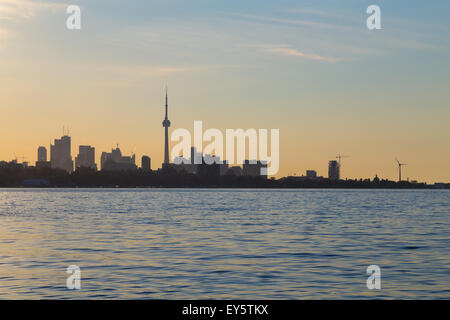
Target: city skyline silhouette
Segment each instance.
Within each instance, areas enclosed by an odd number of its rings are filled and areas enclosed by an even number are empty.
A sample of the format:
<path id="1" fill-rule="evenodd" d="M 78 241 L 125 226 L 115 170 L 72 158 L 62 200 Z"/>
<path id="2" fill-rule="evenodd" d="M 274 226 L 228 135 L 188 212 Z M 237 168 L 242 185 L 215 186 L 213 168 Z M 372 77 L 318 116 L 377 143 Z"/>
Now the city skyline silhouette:
<path id="1" fill-rule="evenodd" d="M 447 67 L 450 47 L 444 36 L 450 28 L 445 12 L 449 12 L 448 4 L 441 2 L 426 5 L 415 2 L 406 8 L 401 4 L 382 1 L 379 5 L 386 11 L 382 30 L 367 30 L 365 8 L 348 3 L 338 4 L 331 2 L 302 5 L 284 1 L 242 6 L 242 2 L 212 3 L 179 3 L 180 12 L 174 12 L 172 5 L 138 0 L 133 7 L 102 1 L 82 3 L 83 27 L 77 31 L 67 30 L 65 8 L 58 3 L 42 1 L 29 8 L 30 14 L 24 16 L 18 8 L 9 4 L 0 8 L 0 45 L 0 112 L 0 159 L 8 161 L 23 156 L 30 162 L 35 160 L 37 147 L 61 136 L 61 126 L 69 127 L 73 146 L 90 145 L 96 148 L 96 164 L 100 163 L 101 151 L 108 151 L 119 142 L 123 154 L 150 155 L 153 164 L 162 163 L 165 157 L 161 142 L 164 137 L 161 122 L 164 116 L 161 96 L 166 84 L 170 87 L 171 130 L 178 128 L 191 129 L 193 120 L 202 120 L 209 128 L 280 128 L 280 164 L 279 177 L 314 169 L 324 177 L 328 172 L 328 162 L 340 153 L 353 155 L 344 161 L 343 178 L 373 178 L 376 174 L 397 181 L 398 173 L 395 156 L 409 164 L 402 173 L 405 178 L 432 183 L 450 180 L 448 161 L 450 150 L 446 147 L 450 138 L 447 121 L 450 117 Z"/>

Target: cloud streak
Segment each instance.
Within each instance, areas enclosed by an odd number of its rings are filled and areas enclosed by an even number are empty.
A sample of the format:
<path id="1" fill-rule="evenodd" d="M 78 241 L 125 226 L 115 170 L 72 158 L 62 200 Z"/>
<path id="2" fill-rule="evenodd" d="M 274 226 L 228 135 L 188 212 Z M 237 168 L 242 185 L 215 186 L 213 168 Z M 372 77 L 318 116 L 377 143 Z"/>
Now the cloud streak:
<path id="1" fill-rule="evenodd" d="M 255 45 L 247 45 L 244 47 L 250 47 L 257 48 L 261 49 L 264 53 L 274 54 L 282 56 L 293 57 L 301 58 L 309 60 L 313 60 L 321 62 L 327 62 L 331 63 L 340 61 L 340 59 L 331 57 L 327 57 L 312 53 L 306 53 L 302 51 L 295 49 L 288 45 L 284 45 L 262 44 L 257 44 Z"/>
<path id="2" fill-rule="evenodd" d="M 8 20 L 25 19 L 29 19 L 35 17 L 38 12 L 42 10 L 49 10 L 54 11 L 60 8 L 64 8 L 64 4 L 52 2 L 42 1 L 18 0 L 0 0 L 0 20 Z"/>
<path id="3" fill-rule="evenodd" d="M 294 57 L 298 57 L 310 60 L 313 60 L 325 62 L 337 62 L 338 60 L 339 59 L 325 57 L 315 54 L 310 54 L 304 53 L 296 49 L 295 49 L 288 47 L 275 47 L 273 48 L 269 48 L 265 49 L 265 52 L 278 54 L 280 55 Z"/>
<path id="4" fill-rule="evenodd" d="M 262 23 L 266 24 L 268 23 L 288 26 L 308 28 L 317 29 L 328 29 L 346 31 L 355 31 L 356 28 L 351 26 L 338 24 L 337 23 L 323 22 L 316 21 L 303 19 L 294 19 L 275 17 L 271 17 L 255 15 L 247 14 L 233 14 L 237 17 L 249 21 Z"/>

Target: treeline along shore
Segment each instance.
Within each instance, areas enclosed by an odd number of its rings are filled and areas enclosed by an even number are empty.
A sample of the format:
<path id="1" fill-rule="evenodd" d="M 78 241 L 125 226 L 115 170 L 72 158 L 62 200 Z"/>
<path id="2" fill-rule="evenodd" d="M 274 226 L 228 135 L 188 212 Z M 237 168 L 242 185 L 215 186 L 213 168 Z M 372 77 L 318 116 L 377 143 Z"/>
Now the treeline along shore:
<path id="1" fill-rule="evenodd" d="M 117 187 L 124 188 L 152 187 L 183 188 L 397 188 L 420 189 L 435 188 L 450 189 L 450 184 L 429 185 L 422 183 L 404 181 L 400 182 L 379 179 L 341 180 L 331 180 L 324 178 L 311 179 L 304 177 L 286 177 L 277 179 L 273 178 L 228 175 L 220 176 L 205 174 L 201 175 L 188 173 L 170 168 L 161 169 L 157 171 L 141 170 L 143 169 L 124 171 L 98 171 L 86 168 L 79 168 L 72 173 L 57 169 L 47 168 L 25 167 L 17 165 L 0 166 L 0 187 L 6 188 L 13 187 L 72 188 L 76 187 L 85 188 L 113 188 Z"/>

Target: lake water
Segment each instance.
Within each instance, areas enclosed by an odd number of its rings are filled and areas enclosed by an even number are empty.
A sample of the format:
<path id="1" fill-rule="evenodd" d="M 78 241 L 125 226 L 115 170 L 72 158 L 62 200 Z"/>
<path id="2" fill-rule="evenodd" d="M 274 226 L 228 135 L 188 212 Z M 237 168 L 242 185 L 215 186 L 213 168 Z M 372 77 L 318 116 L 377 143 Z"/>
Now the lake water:
<path id="1" fill-rule="evenodd" d="M 76 298 L 163 299 L 331 299 L 381 298 L 424 299 L 450 298 L 450 190 L 291 190 L 105 189 L 0 189 L 0 299 Z M 366 285 L 368 265 L 378 265 L 381 269 L 381 290 L 369 290 Z M 67 268 L 71 264 L 81 268 L 81 290 L 66 289 Z"/>

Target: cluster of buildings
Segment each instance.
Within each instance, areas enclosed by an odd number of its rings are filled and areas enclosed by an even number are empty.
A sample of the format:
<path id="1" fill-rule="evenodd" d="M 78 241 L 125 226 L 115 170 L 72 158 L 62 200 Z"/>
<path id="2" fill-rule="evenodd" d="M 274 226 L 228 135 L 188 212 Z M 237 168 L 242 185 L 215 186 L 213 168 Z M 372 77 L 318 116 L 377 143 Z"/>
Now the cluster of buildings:
<path id="1" fill-rule="evenodd" d="M 267 164 L 260 161 L 255 161 L 245 160 L 242 166 L 231 166 L 225 161 L 220 161 L 219 157 L 197 152 L 195 147 L 191 147 L 191 157 L 186 159 L 181 157 L 175 159 L 174 164 L 168 161 L 163 164 L 163 168 L 168 167 L 174 168 L 178 172 L 184 171 L 188 173 L 204 176 L 223 176 L 227 175 L 242 176 L 261 176 L 261 169 L 267 168 Z M 80 168 L 86 168 L 98 170 L 95 160 L 95 148 L 89 145 L 80 145 L 78 153 L 74 161 L 71 154 L 71 136 L 65 135 L 59 139 L 55 139 L 53 144 L 50 145 L 50 159 L 48 159 L 47 147 L 39 146 L 37 152 L 36 168 L 41 168 L 45 167 L 64 170 L 70 173 Z M 140 168 L 136 164 L 135 155 L 127 156 L 123 155 L 118 145 L 109 152 L 102 152 L 100 159 L 100 169 L 108 171 L 118 171 L 137 170 Z M 151 160 L 149 156 L 144 155 L 141 159 L 141 170 L 151 171 Z"/>
<path id="2" fill-rule="evenodd" d="M 172 168 L 179 172 L 183 171 L 194 174 L 204 176 L 222 176 L 226 175 L 243 176 L 259 176 L 268 177 L 263 173 L 267 171 L 267 164 L 260 161 L 252 160 L 245 160 L 242 166 L 229 166 L 227 161 L 220 161 L 220 158 L 212 155 L 204 155 L 196 150 L 194 146 L 191 150 L 191 154 L 189 159 L 179 158 L 175 159 L 174 163 L 171 163 L 169 157 L 169 139 L 168 130 L 171 124 L 168 118 L 168 96 L 166 91 L 165 117 L 162 123 L 165 131 L 165 137 L 164 162 L 161 168 Z M 65 134 L 59 139 L 55 139 L 54 144 L 50 145 L 50 160 L 48 160 L 47 153 L 47 149 L 43 146 L 38 147 L 36 167 L 41 168 L 46 167 L 65 170 L 70 173 L 80 168 L 98 169 L 95 160 L 95 148 L 88 145 L 80 145 L 78 154 L 73 162 L 71 151 L 71 137 Z M 122 155 L 121 151 L 118 146 L 110 152 L 102 152 L 100 160 L 100 169 L 108 171 L 118 171 L 137 170 L 135 155 L 127 156 Z M 145 155 L 141 158 L 141 169 L 151 171 L 151 158 Z"/>
<path id="3" fill-rule="evenodd" d="M 48 161 L 47 150 L 44 146 L 39 146 L 37 153 L 37 157 L 36 168 L 42 168 L 47 167 L 57 169 L 61 169 L 70 173 L 79 168 L 87 168 L 97 170 L 97 165 L 95 161 L 95 148 L 88 145 L 80 145 L 78 154 L 73 162 L 71 151 L 71 136 L 65 135 L 58 139 L 54 139 L 54 144 L 50 145 L 50 158 Z M 129 156 L 123 156 L 119 147 L 118 146 L 109 153 L 105 152 L 102 153 L 100 162 L 101 170 L 107 170 L 111 171 L 118 170 L 137 170 L 138 168 L 135 162 L 135 155 Z M 151 159 L 147 156 L 142 156 L 142 164 L 141 168 L 145 170 L 151 170 Z"/>
<path id="4" fill-rule="evenodd" d="M 263 173 L 267 171 L 267 163 L 261 161 L 251 160 L 245 160 L 242 164 L 242 166 L 230 166 L 226 160 L 221 161 L 220 157 L 207 154 L 203 155 L 201 152 L 197 152 L 196 148 L 192 146 L 191 151 L 190 158 L 178 157 L 174 159 L 174 164 L 165 164 L 166 167 L 173 167 L 177 172 L 185 171 L 185 172 L 202 176 L 223 176 L 227 175 L 242 176 L 259 177 L 267 178 L 266 174 Z"/>
<path id="5" fill-rule="evenodd" d="M 327 178 L 332 181 L 340 180 L 340 172 L 341 166 L 340 162 L 335 160 L 331 160 L 328 164 L 328 176 Z M 313 170 L 306 170 L 306 174 L 307 175 L 290 177 L 291 178 L 299 180 L 316 180 L 325 179 L 325 177 L 317 175 L 317 171 Z"/>
<path id="6" fill-rule="evenodd" d="M 166 90 L 165 109 L 165 117 L 162 123 L 165 132 L 164 157 L 164 161 L 162 168 L 172 168 L 179 172 L 185 171 L 185 172 L 202 176 L 223 176 L 227 175 L 242 176 L 261 176 L 267 179 L 267 163 L 261 161 L 251 160 L 245 160 L 242 166 L 229 166 L 228 161 L 222 161 L 219 157 L 198 152 L 195 147 L 191 148 L 190 158 L 177 157 L 172 164 L 169 158 L 169 139 L 168 131 L 171 123 L 168 117 L 168 96 Z M 47 149 L 43 145 L 38 148 L 37 155 L 36 168 L 42 168 L 46 167 L 65 170 L 70 173 L 80 168 L 88 168 L 94 170 L 98 170 L 95 160 L 95 148 L 89 145 L 80 145 L 78 154 L 73 161 L 71 151 L 71 138 L 68 134 L 64 134 L 60 139 L 55 139 L 53 144 L 50 145 L 50 159 L 48 159 Z M 138 170 L 136 163 L 135 155 L 127 156 L 123 155 L 117 144 L 117 147 L 110 152 L 102 152 L 100 159 L 100 170 L 115 171 Z M 333 180 L 340 180 L 340 161 L 333 160 L 328 163 L 328 179 Z M 151 158 L 145 155 L 141 159 L 141 170 L 151 171 Z M 301 179 L 323 179 L 323 177 L 318 177 L 316 170 L 306 170 L 306 176 L 295 177 Z"/>

